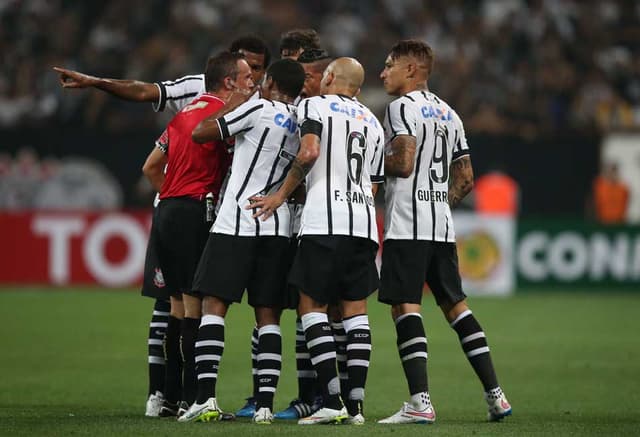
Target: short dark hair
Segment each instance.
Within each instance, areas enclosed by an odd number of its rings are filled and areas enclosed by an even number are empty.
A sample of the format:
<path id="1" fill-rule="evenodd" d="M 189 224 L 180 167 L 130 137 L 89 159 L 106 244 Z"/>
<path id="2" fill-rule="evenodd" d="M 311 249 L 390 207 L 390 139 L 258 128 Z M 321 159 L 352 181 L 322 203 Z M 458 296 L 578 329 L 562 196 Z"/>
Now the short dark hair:
<path id="1" fill-rule="evenodd" d="M 267 69 L 266 74 L 267 78 L 271 77 L 280 91 L 290 97 L 297 97 L 300 93 L 303 87 L 305 79 L 305 73 L 301 64 L 296 61 L 289 59 L 283 59 L 275 62 Z"/>
<path id="2" fill-rule="evenodd" d="M 214 91 L 218 89 L 223 85 L 225 77 L 230 77 L 236 79 L 239 71 L 237 61 L 245 58 L 242 54 L 237 52 L 223 51 L 209 58 L 207 62 L 205 73 L 205 85 L 207 91 Z"/>
<path id="3" fill-rule="evenodd" d="M 271 57 L 271 53 L 265 41 L 256 35 L 247 35 L 236 39 L 232 42 L 229 48 L 230 52 L 235 52 L 242 50 L 258 54 L 264 54 L 264 69 L 270 64 Z"/>
<path id="4" fill-rule="evenodd" d="M 320 49 L 320 39 L 316 31 L 310 28 L 306 28 L 304 29 L 293 29 L 282 34 L 280 40 L 280 45 L 279 50 L 281 54 L 283 50 L 291 50 L 296 51 L 300 49 L 308 50 L 311 49 Z"/>
<path id="5" fill-rule="evenodd" d="M 397 57 L 408 56 L 413 57 L 422 62 L 426 66 L 428 75 L 429 73 L 430 75 L 433 68 L 434 58 L 434 54 L 432 49 L 429 45 L 422 41 L 414 39 L 410 39 L 406 40 L 401 40 L 392 47 L 391 52 L 391 57 L 394 61 Z"/>
<path id="6" fill-rule="evenodd" d="M 311 63 L 322 60 L 331 59 L 331 58 L 325 50 L 321 49 L 307 49 L 298 57 L 297 61 L 301 63 Z"/>

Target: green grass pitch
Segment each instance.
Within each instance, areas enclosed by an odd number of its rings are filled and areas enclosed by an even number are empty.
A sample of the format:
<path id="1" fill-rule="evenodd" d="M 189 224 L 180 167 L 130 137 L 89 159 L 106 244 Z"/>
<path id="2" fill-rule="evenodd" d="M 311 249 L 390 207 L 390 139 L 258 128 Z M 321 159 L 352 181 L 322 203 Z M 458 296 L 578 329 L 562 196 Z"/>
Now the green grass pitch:
<path id="1" fill-rule="evenodd" d="M 223 433 L 228 436 L 279 435 L 344 435 L 354 436 L 431 434 L 435 436 L 484 435 L 613 435 L 640 435 L 640 294 L 590 293 L 523 293 L 507 299 L 473 298 L 469 302 L 488 336 L 500 382 L 512 403 L 514 415 L 501 423 L 487 423 L 481 387 L 459 347 L 455 334 L 448 326 L 430 297 L 426 297 L 423 315 L 429 341 L 429 378 L 431 395 L 438 417 L 436 425 L 377 426 L 375 420 L 395 412 L 408 396 L 395 346 L 395 333 L 386 307 L 371 299 L 369 305 L 373 339 L 373 351 L 365 405 L 366 424 L 362 427 L 344 426 L 301 427 L 289 422 L 278 422 L 270 426 L 257 426 L 241 419 L 234 423 L 180 424 L 172 420 L 143 418 L 146 391 L 146 333 L 153 302 L 132 291 L 82 290 L 67 291 L 39 289 L 9 290 L 0 290 L 0 435 L 46 435 L 193 436 Z M 239 408 L 250 391 L 249 337 L 252 326 L 252 313 L 246 305 L 233 305 L 226 323 L 226 349 L 221 365 L 217 396 L 223 408 L 230 411 Z M 293 358 L 294 316 L 290 311 L 283 316 L 284 355 L 283 370 L 276 398 L 276 410 L 285 407 L 296 394 L 295 366 Z"/>

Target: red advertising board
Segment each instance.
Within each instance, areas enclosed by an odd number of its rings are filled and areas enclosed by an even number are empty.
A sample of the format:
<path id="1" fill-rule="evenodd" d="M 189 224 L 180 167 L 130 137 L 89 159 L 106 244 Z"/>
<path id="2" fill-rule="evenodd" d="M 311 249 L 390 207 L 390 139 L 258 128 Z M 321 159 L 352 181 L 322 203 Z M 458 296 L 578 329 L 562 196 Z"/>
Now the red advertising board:
<path id="1" fill-rule="evenodd" d="M 140 283 L 142 276 L 151 215 L 148 211 L 140 212 L 116 212 L 110 213 L 52 212 L 0 213 L 0 239 L 2 246 L 0 253 L 0 284 L 49 284 L 56 285 L 79 284 L 98 284 L 106 286 L 128 286 Z"/>
<path id="2" fill-rule="evenodd" d="M 151 220 L 150 211 L 118 211 L 102 213 L 79 212 L 34 212 L 14 213 L 0 212 L 0 240 L 2 249 L 0 253 L 0 284 L 96 285 L 111 287 L 133 286 L 141 283 L 146 249 Z M 378 214 L 379 233 L 382 228 L 382 216 Z M 379 265 L 380 253 L 377 260 Z"/>

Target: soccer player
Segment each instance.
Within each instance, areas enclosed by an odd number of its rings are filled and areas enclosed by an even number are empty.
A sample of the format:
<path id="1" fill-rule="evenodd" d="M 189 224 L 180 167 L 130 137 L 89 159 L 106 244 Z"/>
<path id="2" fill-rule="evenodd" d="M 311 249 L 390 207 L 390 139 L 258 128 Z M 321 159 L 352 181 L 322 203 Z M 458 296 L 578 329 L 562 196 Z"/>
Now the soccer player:
<path id="1" fill-rule="evenodd" d="M 462 348 L 483 386 L 489 409 L 488 417 L 492 422 L 511 414 L 511 408 L 498 383 L 485 334 L 466 303 L 459 273 L 453 222 L 451 212 L 473 187 L 473 175 L 469 150 L 461 119 L 451 107 L 427 88 L 433 65 L 433 51 L 426 43 L 416 40 L 403 40 L 393 46 L 380 76 L 387 94 L 399 97 L 387 106 L 385 121 L 385 147 L 386 203 L 384 243 L 379 301 L 391 305 L 391 314 L 396 326 L 398 351 L 409 387 L 410 398 L 397 413 L 378 422 L 387 424 L 408 423 L 434 423 L 436 416 L 429 396 L 427 372 L 427 340 L 420 313 L 423 285 L 426 280 L 445 317 L 459 337 Z"/>
<path id="2" fill-rule="evenodd" d="M 326 51 L 321 49 L 311 48 L 312 49 L 307 49 L 298 57 L 298 61 L 303 66 L 305 73 L 305 80 L 303 88 L 300 95 L 301 99 L 320 95 L 320 86 L 324 71 L 333 60 Z"/>
<path id="3" fill-rule="evenodd" d="M 196 356 L 198 379 L 198 401 L 178 420 L 183 422 L 217 420 L 221 414 L 216 397 L 216 386 L 219 365 L 224 349 L 225 316 L 232 302 L 240 302 L 246 288 L 249 304 L 254 307 L 258 332 L 257 370 L 259 384 L 256 409 L 252 419 L 256 423 L 272 423 L 273 400 L 281 368 L 281 337 L 279 324 L 280 314 L 286 300 L 285 289 L 288 264 L 286 254 L 289 246 L 290 224 L 289 208 L 284 204 L 267 222 L 252 218 L 250 199 L 268 194 L 279 187 L 299 148 L 295 107 L 291 104 L 301 90 L 304 80 L 304 70 L 297 62 L 287 59 L 277 61 L 268 68 L 262 88 L 263 98 L 250 100 L 218 119 L 207 118 L 192 133 L 196 142 L 224 139 L 235 136 L 235 148 L 231 174 L 219 213 L 199 264 L 192 290 L 203 295 L 203 315 L 196 344 Z"/>
<path id="4" fill-rule="evenodd" d="M 280 50 L 281 58 L 297 60 L 302 64 L 305 71 L 305 84 L 303 90 L 296 100 L 296 104 L 302 98 L 319 95 L 320 83 L 322 73 L 331 60 L 324 50 L 319 49 L 319 37 L 314 29 L 295 29 L 281 35 Z M 298 383 L 298 397 L 292 400 L 287 408 L 274 414 L 274 419 L 283 419 L 296 420 L 311 414 L 320 408 L 321 398 L 316 395 L 315 373 L 309 357 L 299 316 L 296 320 L 296 368 Z M 299 230 L 302 208 L 304 201 L 304 186 L 300 186 L 288 201 L 291 217 L 291 235 L 289 256 L 292 261 L 298 244 L 296 236 Z M 246 399 L 246 404 L 236 412 L 236 417 L 252 417 L 255 412 L 257 383 L 254 382 L 254 394 Z M 255 378 L 256 373 L 257 335 L 257 329 L 254 329 L 252 337 L 252 370 Z M 291 286 L 290 298 L 286 308 L 297 309 L 298 299 L 298 291 Z M 339 365 L 346 365 L 346 361 L 339 361 Z"/>
<path id="5" fill-rule="evenodd" d="M 281 58 L 287 58 L 297 60 L 304 51 L 312 49 L 320 49 L 320 40 L 316 30 L 309 28 L 303 29 L 293 29 L 282 34 L 280 40 L 280 45 L 279 49 Z"/>
<path id="6" fill-rule="evenodd" d="M 323 408 L 297 422 L 302 425 L 340 422 L 346 419 L 348 423 L 364 424 L 362 405 L 371 349 L 371 339 L 365 299 L 378 288 L 378 276 L 375 261 L 377 242 L 373 183 L 381 182 L 383 177 L 383 133 L 381 125 L 367 108 L 355 100 L 364 79 L 364 71 L 359 62 L 351 58 L 339 58 L 331 63 L 324 72 L 321 84 L 321 95 L 301 101 L 298 107 L 301 141 L 300 150 L 281 188 L 271 196 L 254 198 L 255 216 L 268 220 L 299 184 L 306 179 L 307 200 L 303 209 L 299 248 L 290 274 L 290 281 L 301 290 L 299 308 L 307 345 L 323 393 Z M 336 349 L 327 314 L 328 304 L 339 303 L 347 338 L 348 386 L 341 389 L 336 367 Z"/>
<path id="7" fill-rule="evenodd" d="M 160 202 L 157 208 L 157 215 L 152 227 L 152 238 L 156 239 L 158 256 L 165 281 L 173 293 L 170 298 L 171 310 L 164 347 L 174 352 L 169 357 L 177 356 L 178 351 L 182 352 L 184 379 L 181 371 L 180 360 L 168 359 L 164 394 L 165 400 L 160 415 L 177 415 L 180 399 L 188 406 L 195 401 L 196 378 L 194 356 L 195 339 L 201 316 L 201 301 L 199 297 L 190 295 L 194 274 L 208 235 L 208 231 L 213 222 L 213 205 L 217 200 L 223 180 L 231 164 L 231 156 L 223 142 L 212 142 L 200 145 L 193 142 L 191 136 L 192 129 L 206 117 L 218 112 L 235 91 L 250 93 L 253 88 L 251 69 L 241 53 L 222 52 L 208 61 L 205 74 L 207 92 L 182 109 L 171 121 L 156 143 L 156 147 L 145 163 L 143 171 L 159 194 Z M 184 385 L 181 397 L 180 390 L 182 380 Z M 206 205 L 208 195 L 212 204 Z"/>
<path id="8" fill-rule="evenodd" d="M 205 74 L 189 75 L 175 80 L 150 83 L 134 80 L 122 80 L 93 77 L 79 72 L 58 67 L 53 67 L 59 74 L 60 82 L 63 88 L 76 89 L 92 87 L 126 100 L 141 102 L 151 102 L 155 111 L 167 111 L 174 115 L 185 106 L 205 92 Z M 151 321 L 149 325 L 148 346 L 148 364 L 149 386 L 145 412 L 146 416 L 154 417 L 159 415 L 164 403 L 165 352 L 163 345 L 168 324 L 179 324 L 179 321 L 170 318 L 169 292 L 159 265 L 154 236 L 150 234 L 145 261 L 142 291 L 142 295 L 156 298 Z M 253 81 L 256 85 L 261 82 L 271 58 L 270 50 L 263 40 L 255 36 L 247 35 L 234 40 L 229 47 L 229 51 L 242 53 L 251 68 Z M 167 349 L 167 358 L 176 362 L 177 352 Z M 254 393 L 257 389 L 257 377 L 254 369 Z M 174 410 L 163 410 L 163 414 L 174 415 Z M 153 207 L 158 205 L 157 195 Z M 252 405 L 251 414 L 255 411 Z"/>
<path id="9" fill-rule="evenodd" d="M 288 407 L 274 414 L 274 419 L 296 420 L 310 415 L 321 407 L 321 398 L 318 394 L 315 372 L 307 349 L 300 317 L 296 318 L 296 339 L 295 343 L 296 363 L 296 369 L 298 384 L 298 396 L 289 403 Z M 324 49 L 307 48 L 299 55 L 298 60 L 305 72 L 305 80 L 303 88 L 297 101 L 304 98 L 320 95 L 320 82 L 324 71 L 332 60 Z M 302 183 L 288 201 L 292 218 L 291 225 L 290 259 L 293 261 L 298 244 L 297 235 L 299 231 L 305 191 Z M 290 286 L 290 300 L 287 308 L 296 309 L 299 301 L 297 288 Z M 339 367 L 345 367 L 341 371 L 341 376 L 346 374 L 346 355 L 343 354 L 345 358 L 338 361 Z M 345 338 L 344 346 L 346 342 L 346 337 L 343 331 L 339 339 Z"/>
<path id="10" fill-rule="evenodd" d="M 205 92 L 205 79 L 204 74 L 188 75 L 174 80 L 151 83 L 135 80 L 126 80 L 102 78 L 92 76 L 75 71 L 58 67 L 52 67 L 59 75 L 62 88 L 84 88 L 93 87 L 126 100 L 141 102 L 151 102 L 155 111 L 163 111 L 167 110 L 174 114 L 188 104 L 194 99 Z M 229 47 L 229 51 L 242 53 L 251 68 L 254 83 L 261 83 L 265 71 L 270 62 L 271 56 L 270 50 L 263 40 L 255 36 L 248 35 L 234 40 Z"/>

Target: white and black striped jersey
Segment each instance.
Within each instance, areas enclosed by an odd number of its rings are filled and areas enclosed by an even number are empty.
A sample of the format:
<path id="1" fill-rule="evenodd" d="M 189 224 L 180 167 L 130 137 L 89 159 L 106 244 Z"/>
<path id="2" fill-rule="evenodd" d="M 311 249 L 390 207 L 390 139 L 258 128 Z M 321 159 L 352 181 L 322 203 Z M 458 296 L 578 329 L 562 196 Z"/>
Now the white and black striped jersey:
<path id="1" fill-rule="evenodd" d="M 384 134 L 381 124 L 368 108 L 350 97 L 336 95 L 326 95 L 305 99 L 298 105 L 298 116 L 302 135 L 309 131 L 316 131 L 320 136 L 320 154 L 306 178 L 307 197 L 302 216 L 300 235 L 344 235 L 368 238 L 378 243 L 375 207 L 372 192 L 372 183 L 382 182 L 384 177 Z"/>
<path id="2" fill-rule="evenodd" d="M 391 102 L 387 107 L 384 125 L 386 139 L 385 144 L 388 149 L 392 140 L 399 135 L 410 135 L 416 138 L 415 166 L 412 175 L 407 178 L 387 176 L 385 190 L 385 239 L 404 239 L 455 242 L 455 235 L 451 212 L 448 201 L 448 192 L 451 162 L 470 153 L 461 119 L 449 105 L 434 94 L 427 91 L 413 91 Z"/>
<path id="3" fill-rule="evenodd" d="M 287 203 L 280 206 L 271 217 L 264 221 L 251 217 L 255 211 L 244 209 L 249 203 L 248 199 L 256 195 L 266 195 L 271 194 L 279 189 L 299 149 L 299 139 L 297 133 L 297 119 L 295 113 L 295 106 L 260 98 L 249 100 L 217 121 L 223 138 L 235 136 L 235 147 L 231 173 L 218 215 L 211 232 L 242 236 L 290 236 L 290 212 Z"/>
<path id="4" fill-rule="evenodd" d="M 157 102 L 153 103 L 153 107 L 154 111 L 159 112 L 166 111 L 175 114 L 206 91 L 204 74 L 199 74 L 195 75 L 188 75 L 172 81 L 164 81 L 155 83 L 159 90 L 159 98 Z"/>

